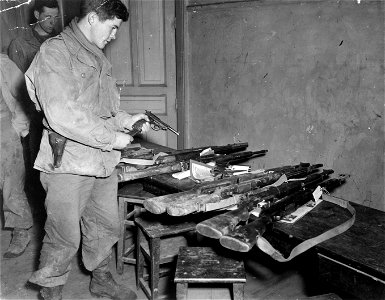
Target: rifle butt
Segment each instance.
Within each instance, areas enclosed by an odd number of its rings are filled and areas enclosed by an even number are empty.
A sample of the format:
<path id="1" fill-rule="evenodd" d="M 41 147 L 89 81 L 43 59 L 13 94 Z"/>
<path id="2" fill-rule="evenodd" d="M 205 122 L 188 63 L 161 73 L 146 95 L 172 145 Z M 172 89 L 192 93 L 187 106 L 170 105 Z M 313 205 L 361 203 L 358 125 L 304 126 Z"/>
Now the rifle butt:
<path id="1" fill-rule="evenodd" d="M 168 206 L 170 206 L 169 213 L 174 216 L 180 216 L 188 214 L 197 211 L 196 209 L 197 198 L 201 197 L 205 197 L 217 188 L 223 186 L 227 186 L 232 183 L 232 179 L 226 179 L 214 183 L 212 182 L 205 184 L 198 188 L 194 188 L 191 190 L 183 192 L 150 198 L 144 201 L 144 207 L 150 212 L 155 214 L 159 214 L 163 213 L 167 211 Z"/>
<path id="2" fill-rule="evenodd" d="M 226 235 L 241 221 L 247 220 L 249 216 L 247 208 L 239 208 L 234 210 L 214 217 L 199 223 L 196 227 L 197 232 L 204 236 L 215 239 L 218 239 L 224 235 Z"/>
<path id="3" fill-rule="evenodd" d="M 197 197 L 195 193 L 191 191 L 185 191 L 187 192 L 183 192 L 161 196 L 150 198 L 145 200 L 143 204 L 145 209 L 150 212 L 155 214 L 159 214 L 163 213 L 167 211 L 167 207 L 175 202 L 180 200 L 181 198 L 188 199 L 193 197 Z"/>
<path id="4" fill-rule="evenodd" d="M 203 194 L 199 195 L 194 195 L 191 197 L 183 199 L 184 200 L 183 202 L 171 203 L 167 206 L 167 213 L 172 216 L 182 216 L 190 214 L 195 212 L 199 212 L 203 204 L 210 202 L 218 202 L 221 200 L 219 195 L 213 194 Z"/>
<path id="5" fill-rule="evenodd" d="M 254 244 L 243 239 L 229 236 L 221 236 L 219 240 L 221 245 L 226 248 L 237 252 L 249 252 L 254 245 Z"/>
<path id="6" fill-rule="evenodd" d="M 174 164 L 155 166 L 149 167 L 141 170 L 129 171 L 124 171 L 124 166 L 118 168 L 118 182 L 124 182 L 146 177 L 159 175 L 160 174 L 173 173 L 182 171 L 183 169 L 182 165 L 179 163 L 172 163 Z"/>
<path id="7" fill-rule="evenodd" d="M 247 252 L 251 250 L 251 249 L 256 243 L 258 236 L 261 236 L 266 230 L 266 226 L 271 220 L 265 217 L 261 217 L 252 222 L 249 223 L 221 237 L 220 238 L 220 244 L 224 247 L 234 251 L 241 252 Z"/>

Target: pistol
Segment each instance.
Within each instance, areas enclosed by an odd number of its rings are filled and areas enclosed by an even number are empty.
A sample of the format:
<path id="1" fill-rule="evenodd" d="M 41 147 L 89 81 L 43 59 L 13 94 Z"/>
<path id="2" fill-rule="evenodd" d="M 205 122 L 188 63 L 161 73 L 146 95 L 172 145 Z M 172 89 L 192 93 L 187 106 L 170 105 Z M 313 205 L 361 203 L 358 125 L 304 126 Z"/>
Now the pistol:
<path id="1" fill-rule="evenodd" d="M 155 115 L 149 111 L 146 110 L 145 113 L 148 116 L 150 125 L 152 129 L 156 131 L 161 130 L 169 130 L 175 134 L 179 136 L 179 132 L 174 129 L 166 123 L 162 121 Z M 128 133 L 132 136 L 134 136 L 142 131 L 142 127 L 147 121 L 144 119 L 142 119 L 138 121 L 132 126 L 134 128 Z"/>
<path id="2" fill-rule="evenodd" d="M 54 162 L 53 163 L 54 168 L 58 168 L 61 166 L 62 158 L 67 139 L 67 138 L 55 132 L 51 131 L 49 131 L 49 143 L 51 147 L 53 155 Z"/>

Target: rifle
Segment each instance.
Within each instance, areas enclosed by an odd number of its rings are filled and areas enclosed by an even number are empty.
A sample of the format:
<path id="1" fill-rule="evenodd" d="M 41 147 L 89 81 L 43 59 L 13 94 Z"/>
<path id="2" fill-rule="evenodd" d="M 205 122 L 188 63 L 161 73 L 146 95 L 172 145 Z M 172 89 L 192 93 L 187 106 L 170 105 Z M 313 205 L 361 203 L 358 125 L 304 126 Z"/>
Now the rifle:
<path id="1" fill-rule="evenodd" d="M 159 164 L 162 163 L 172 162 L 184 160 L 195 159 L 199 158 L 201 152 L 207 149 L 211 149 L 215 154 L 227 154 L 242 151 L 248 147 L 248 142 L 242 143 L 237 143 L 220 146 L 209 146 L 178 150 L 173 151 L 168 153 L 167 155 L 158 157 Z M 121 158 L 131 158 L 152 159 L 154 154 L 152 149 L 134 148 L 130 146 L 121 150 Z"/>
<path id="2" fill-rule="evenodd" d="M 237 203 L 239 197 L 231 197 L 237 194 L 243 194 L 274 183 L 284 174 L 288 179 L 306 176 L 318 170 L 323 164 L 318 164 L 312 165 L 302 163 L 294 166 L 284 166 L 280 168 L 269 169 L 263 172 L 253 173 L 249 173 L 231 177 L 206 184 L 203 184 L 197 188 L 189 191 L 151 198 L 144 201 L 144 207 L 149 211 L 155 214 L 160 214 L 166 212 L 173 216 L 186 215 L 195 212 L 206 211 L 226 207 Z"/>
<path id="3" fill-rule="evenodd" d="M 149 111 L 146 110 L 145 113 L 148 117 L 151 128 L 156 131 L 161 130 L 169 130 L 175 134 L 177 135 L 181 134 L 166 123 L 162 121 L 155 115 Z M 142 131 L 142 126 L 148 121 L 144 119 L 142 119 L 138 121 L 132 126 L 132 130 L 128 133 L 132 136 L 136 135 Z"/>
<path id="4" fill-rule="evenodd" d="M 258 237 L 263 235 L 269 225 L 271 225 L 275 220 L 279 220 L 284 216 L 289 214 L 308 202 L 313 199 L 313 188 L 308 187 L 302 190 L 281 198 L 275 198 L 264 200 L 258 203 L 255 210 L 255 214 L 251 213 L 250 218 L 251 220 L 255 216 L 253 221 L 243 226 L 239 226 L 220 238 L 220 243 L 223 247 L 240 252 L 247 252 L 256 244 Z M 346 176 L 341 175 L 337 178 L 331 178 L 318 184 L 329 192 L 342 184 L 346 181 Z"/>
<path id="5" fill-rule="evenodd" d="M 198 161 L 206 163 L 212 161 L 217 162 L 222 165 L 231 163 L 234 161 L 245 161 L 266 154 L 267 150 L 253 151 L 248 151 L 237 153 L 232 153 L 237 150 L 229 148 L 229 154 L 217 154 L 204 156 L 200 156 L 200 153 L 194 151 L 192 154 L 186 153 L 184 155 L 185 160 L 181 159 L 182 155 L 178 157 L 171 155 L 167 158 L 163 159 L 159 156 L 158 158 L 160 162 L 155 161 L 153 166 L 138 170 L 133 171 L 131 167 L 121 164 L 117 165 L 118 175 L 118 181 L 121 182 L 162 174 L 169 173 L 173 173 L 188 170 L 189 168 L 189 161 L 192 156 Z"/>
<path id="6" fill-rule="evenodd" d="M 313 185 L 321 183 L 333 173 L 333 170 L 323 170 L 323 172 L 309 175 L 303 180 L 282 183 L 280 186 L 267 186 L 250 192 L 246 194 L 241 194 L 233 196 L 237 198 L 238 208 L 223 214 L 214 217 L 197 224 L 196 229 L 198 232 L 204 236 L 216 239 L 220 239 L 223 235 L 227 235 L 242 221 L 246 221 L 249 219 L 250 211 L 257 207 L 258 203 L 262 201 L 267 201 L 271 199 L 285 196 Z"/>

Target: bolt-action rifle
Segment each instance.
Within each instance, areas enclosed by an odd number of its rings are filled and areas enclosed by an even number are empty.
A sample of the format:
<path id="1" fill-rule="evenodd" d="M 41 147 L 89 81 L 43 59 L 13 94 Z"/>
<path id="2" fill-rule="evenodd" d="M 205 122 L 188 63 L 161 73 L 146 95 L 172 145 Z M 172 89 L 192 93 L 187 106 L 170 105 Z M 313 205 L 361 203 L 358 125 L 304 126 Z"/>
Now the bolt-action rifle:
<path id="1" fill-rule="evenodd" d="M 226 207 L 232 205 L 236 204 L 240 197 L 234 197 L 234 195 L 246 193 L 274 183 L 284 174 L 289 179 L 303 177 L 317 171 L 323 164 L 310 165 L 302 162 L 301 164 L 292 166 L 285 166 L 266 170 L 262 172 L 253 173 L 253 172 L 231 177 L 224 179 L 202 184 L 196 188 L 187 191 L 151 198 L 144 201 L 144 207 L 153 214 L 160 214 L 166 212 L 170 215 L 175 216 L 185 215 L 196 212 L 202 212 Z"/>
<path id="2" fill-rule="evenodd" d="M 218 165 L 225 166 L 235 162 L 246 161 L 253 158 L 261 156 L 266 154 L 267 150 L 251 151 L 246 151 L 233 153 L 234 149 L 229 148 L 230 154 L 217 154 L 201 156 L 199 152 L 185 153 L 179 156 L 169 155 L 164 158 L 161 157 L 154 161 L 154 165 L 148 167 L 143 169 L 136 170 L 132 170 L 132 168 L 123 164 L 117 165 L 118 173 L 118 178 L 119 182 L 122 182 L 161 174 L 172 173 L 189 170 L 190 158 L 200 162 L 207 163 L 213 161 Z M 220 151 L 223 152 L 222 148 Z M 159 162 L 156 161 L 159 159 Z M 228 148 L 227 144 L 226 148 Z"/>
<path id="3" fill-rule="evenodd" d="M 254 190 L 246 194 L 240 194 L 232 196 L 237 198 L 238 208 L 206 220 L 196 225 L 196 230 L 204 236 L 216 239 L 218 239 L 225 235 L 228 235 L 240 222 L 249 220 L 250 215 L 250 211 L 257 207 L 258 203 L 272 199 L 286 196 L 300 190 L 302 190 L 308 186 L 312 186 L 320 183 L 328 178 L 333 172 L 333 170 L 323 170 L 322 173 L 318 173 L 309 175 L 303 180 L 285 182 L 277 186 L 268 186 Z"/>
<path id="4" fill-rule="evenodd" d="M 172 152 L 167 152 L 167 155 L 158 157 L 157 162 L 159 164 L 163 163 L 179 161 L 184 160 L 195 159 L 199 157 L 201 152 L 210 148 L 214 154 L 227 154 L 246 150 L 248 146 L 247 142 L 242 143 L 237 143 L 220 146 L 208 146 L 177 150 L 173 150 Z M 128 147 L 121 150 L 121 157 L 131 159 L 129 158 L 140 159 L 152 159 L 154 155 L 153 149 L 145 149 L 138 147 Z"/>
<path id="5" fill-rule="evenodd" d="M 313 185 L 281 198 L 272 198 L 264 199 L 257 204 L 250 216 L 249 223 L 245 225 L 236 227 L 225 235 L 220 237 L 220 243 L 223 247 L 240 252 L 248 252 L 256 244 L 257 240 L 275 220 L 280 220 L 283 216 L 288 215 L 293 212 L 299 207 L 314 199 L 313 198 L 313 193 L 316 186 Z M 346 175 L 341 175 L 337 178 L 330 178 L 318 184 L 316 184 L 330 192 L 337 187 L 343 184 L 346 180 Z"/>

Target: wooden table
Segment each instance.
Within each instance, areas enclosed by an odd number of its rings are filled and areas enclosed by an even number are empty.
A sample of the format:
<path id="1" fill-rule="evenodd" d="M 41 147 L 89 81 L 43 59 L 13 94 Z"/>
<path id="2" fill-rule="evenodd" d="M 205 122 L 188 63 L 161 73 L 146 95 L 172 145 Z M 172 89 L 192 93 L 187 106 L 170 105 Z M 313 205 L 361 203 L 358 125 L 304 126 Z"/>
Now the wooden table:
<path id="1" fill-rule="evenodd" d="M 315 250 L 318 256 L 318 265 L 320 279 L 330 286 L 334 286 L 355 296 L 362 299 L 385 299 L 385 212 L 352 203 L 356 211 L 356 220 L 353 226 L 346 232 L 316 246 Z M 287 248 L 291 248 L 300 242 L 315 236 L 341 223 L 349 218 L 347 211 L 333 204 L 323 202 L 312 211 L 294 224 L 275 223 L 270 238 L 285 241 Z M 145 189 L 154 194 L 161 195 L 188 190 L 198 185 L 190 179 L 176 180 L 169 173 L 141 179 Z M 146 146 L 156 148 L 152 143 Z"/>

